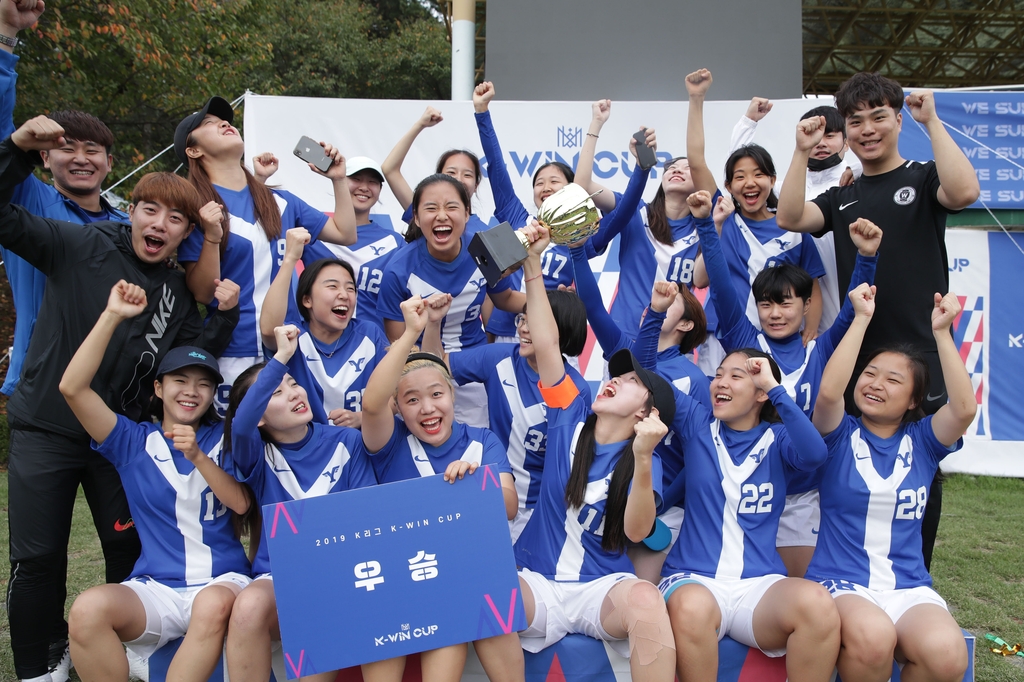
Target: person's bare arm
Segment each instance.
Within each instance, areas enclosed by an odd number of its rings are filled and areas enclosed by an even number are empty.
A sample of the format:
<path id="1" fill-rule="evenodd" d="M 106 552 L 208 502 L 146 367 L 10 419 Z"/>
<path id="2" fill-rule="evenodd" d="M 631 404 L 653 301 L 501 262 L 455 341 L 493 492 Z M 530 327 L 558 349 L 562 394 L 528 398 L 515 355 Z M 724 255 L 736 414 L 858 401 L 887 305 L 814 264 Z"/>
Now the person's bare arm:
<path id="1" fill-rule="evenodd" d="M 934 296 L 935 302 L 932 317 L 932 327 L 949 402 L 937 411 L 932 420 L 932 429 L 937 440 L 944 445 L 951 446 L 959 439 L 974 420 L 978 408 L 973 384 L 949 331 L 949 327 L 962 310 L 956 295 L 951 292 L 942 297 L 937 292 Z"/>
<path id="2" fill-rule="evenodd" d="M 203 246 L 197 261 L 185 263 L 186 285 L 198 302 L 208 305 L 213 301 L 216 280 L 220 278 L 220 246 L 224 232 L 225 214 L 221 205 L 211 201 L 201 208 L 200 214 L 203 236 Z"/>
<path id="3" fill-rule="evenodd" d="M 686 76 L 685 82 L 689 97 L 689 107 L 687 117 L 687 159 L 695 191 L 705 190 L 713 195 L 717 190 L 717 184 L 713 174 L 707 164 L 705 156 L 705 135 L 703 117 L 704 100 L 712 82 L 711 72 L 707 69 L 700 69 Z"/>
<path id="4" fill-rule="evenodd" d="M 598 208 L 606 213 L 612 211 L 615 207 L 616 200 L 613 192 L 607 191 L 605 187 L 593 181 L 593 168 L 597 142 L 601 131 L 610 116 L 611 100 L 603 99 L 592 103 L 592 119 L 582 145 L 576 172 L 574 182 L 582 187 L 590 194 L 601 192 L 592 198 Z"/>
<path id="5" fill-rule="evenodd" d="M 824 215 L 816 204 L 806 201 L 805 194 L 807 166 L 810 152 L 824 136 L 825 124 L 824 117 L 812 118 L 802 120 L 797 124 L 796 141 L 793 157 L 780 193 L 776 219 L 779 227 L 794 232 L 816 232 L 824 227 Z"/>
<path id="6" fill-rule="evenodd" d="M 401 168 L 413 144 L 420 133 L 425 129 L 444 121 L 440 111 L 432 107 L 427 107 L 425 111 L 413 125 L 397 142 L 381 166 L 386 181 L 402 208 L 406 209 L 412 204 L 413 190 L 402 173 Z"/>
<path id="7" fill-rule="evenodd" d="M 624 516 L 624 532 L 631 542 L 642 542 L 649 534 L 654 525 L 657 514 L 657 502 L 653 487 L 653 450 L 668 432 L 668 428 L 660 419 L 657 409 L 653 408 L 651 413 L 634 426 L 636 435 L 633 444 L 633 448 L 635 464 L 632 482 L 627 498 Z"/>
<path id="8" fill-rule="evenodd" d="M 333 159 L 333 163 L 326 172 L 322 173 L 309 163 L 310 170 L 325 176 L 332 181 L 335 205 L 334 212 L 322 229 L 318 237 L 321 241 L 346 246 L 354 244 L 357 240 L 357 228 L 355 214 L 348 185 L 345 158 L 338 149 L 327 143 L 319 142 L 324 149 L 325 154 Z"/>
<path id="9" fill-rule="evenodd" d="M 259 322 L 261 335 L 265 346 L 272 351 L 277 351 L 275 329 L 285 324 L 292 276 L 301 257 L 305 246 L 310 240 L 309 232 L 305 228 L 297 227 L 285 231 L 286 243 L 285 253 L 278 272 L 265 296 Z"/>
<path id="10" fill-rule="evenodd" d="M 934 95 L 930 90 L 913 91 L 905 100 L 906 105 L 915 120 L 925 126 L 930 138 L 940 185 L 937 195 L 939 202 L 946 208 L 952 210 L 960 210 L 974 203 L 980 195 L 980 184 L 972 164 L 950 135 L 936 113 Z"/>

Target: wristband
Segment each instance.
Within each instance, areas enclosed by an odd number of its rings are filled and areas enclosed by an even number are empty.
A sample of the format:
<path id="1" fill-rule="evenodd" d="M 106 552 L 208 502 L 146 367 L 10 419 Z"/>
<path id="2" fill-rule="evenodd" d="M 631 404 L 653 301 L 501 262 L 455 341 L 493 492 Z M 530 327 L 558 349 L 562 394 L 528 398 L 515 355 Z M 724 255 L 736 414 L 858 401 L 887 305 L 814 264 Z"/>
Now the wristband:
<path id="1" fill-rule="evenodd" d="M 22 41 L 15 37 L 0 34 L 0 44 L 8 46 L 12 48 L 17 47 Z"/>

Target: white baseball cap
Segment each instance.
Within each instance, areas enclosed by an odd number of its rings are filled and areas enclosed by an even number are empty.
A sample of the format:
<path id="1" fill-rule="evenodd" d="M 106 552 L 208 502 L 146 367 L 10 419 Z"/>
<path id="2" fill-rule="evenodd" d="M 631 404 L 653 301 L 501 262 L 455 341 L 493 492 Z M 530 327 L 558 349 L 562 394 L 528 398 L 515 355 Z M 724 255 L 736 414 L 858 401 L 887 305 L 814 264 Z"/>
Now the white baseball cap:
<path id="1" fill-rule="evenodd" d="M 382 183 L 385 181 L 381 166 L 371 158 L 363 156 L 358 156 L 346 159 L 347 176 L 350 177 L 363 170 L 371 170 L 378 174 Z"/>

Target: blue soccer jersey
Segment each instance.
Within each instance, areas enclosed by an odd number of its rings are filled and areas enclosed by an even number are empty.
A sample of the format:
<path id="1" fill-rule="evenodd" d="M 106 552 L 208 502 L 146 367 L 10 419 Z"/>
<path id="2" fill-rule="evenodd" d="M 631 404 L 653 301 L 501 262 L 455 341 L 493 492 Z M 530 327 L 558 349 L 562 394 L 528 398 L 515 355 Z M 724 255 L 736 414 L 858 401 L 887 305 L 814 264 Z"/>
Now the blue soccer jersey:
<path id="1" fill-rule="evenodd" d="M 214 494 L 198 470 L 164 435 L 160 424 L 133 422 L 122 415 L 117 415 L 115 428 L 101 444 L 93 443 L 93 448 L 113 463 L 121 478 L 143 549 L 130 577 L 146 576 L 171 587 L 199 586 L 224 573 L 237 572 L 248 576 L 250 567 L 243 548 L 234 533 L 231 514 Z M 197 446 L 216 463 L 232 473 L 230 462 L 222 461 L 223 423 L 210 426 L 201 426 L 196 435 Z"/>
<path id="2" fill-rule="evenodd" d="M 453 262 L 440 261 L 429 254 L 425 238 L 419 238 L 397 253 L 390 261 L 384 273 L 378 304 L 378 311 L 382 318 L 400 321 L 405 320 L 399 305 L 415 294 L 425 298 L 436 293 L 449 293 L 452 297 L 450 308 L 442 323 L 442 342 L 447 353 L 484 344 L 488 341 L 481 322 L 481 313 L 485 295 L 489 293 L 499 293 L 510 288 L 508 278 L 501 280 L 493 287 L 488 286 L 473 258 L 466 249 L 467 243 L 463 237 L 462 249 Z"/>
<path id="3" fill-rule="evenodd" d="M 859 419 L 846 415 L 836 429 L 825 437 L 829 455 L 827 463 L 822 467 L 820 481 L 821 521 L 816 550 L 807 571 L 808 579 L 846 581 L 877 590 L 900 589 L 932 584 L 924 564 L 921 535 L 922 521 L 932 480 L 942 459 L 963 446 L 962 439 L 950 447 L 944 446 L 934 435 L 931 416 L 916 422 L 902 424 L 893 436 L 883 438 L 870 433 Z"/>
<path id="4" fill-rule="evenodd" d="M 539 376 L 520 355 L 518 344 L 504 343 L 480 346 L 448 355 L 453 377 L 459 384 L 482 382 L 487 392 L 490 429 L 502 444 L 507 444 L 506 452 L 515 480 L 520 509 L 534 508 L 538 496 L 547 443 L 547 409 L 538 387 Z M 565 362 L 565 370 L 572 378 L 575 385 L 580 386 L 586 403 L 590 402 L 589 387 L 575 368 Z"/>
<path id="5" fill-rule="evenodd" d="M 264 442 L 258 426 L 272 395 L 287 372 L 287 367 L 273 358 L 261 371 L 239 406 L 231 427 L 232 443 L 230 457 L 236 468 L 235 475 L 252 489 L 258 505 L 304 499 L 374 485 L 377 481 L 363 447 L 360 431 L 312 422 L 305 437 L 297 443 L 277 444 Z M 253 564 L 254 575 L 271 571 L 264 526 L 264 535 Z"/>
<path id="6" fill-rule="evenodd" d="M 608 552 L 602 548 L 606 504 L 611 477 L 626 441 L 596 445 L 593 461 L 590 467 L 583 507 L 567 508 L 565 496 L 579 435 L 591 410 L 588 402 L 580 392 L 565 409 L 548 406 L 548 446 L 541 482 L 540 495 L 534 512 L 515 545 L 515 557 L 518 565 L 557 581 L 586 582 L 617 572 L 634 573 L 633 564 L 625 553 Z M 656 453 L 652 459 L 652 480 L 655 497 L 660 508 L 662 485 L 661 461 Z M 566 374 L 562 381 L 571 381 L 578 389 L 579 385 Z"/>
<path id="7" fill-rule="evenodd" d="M 339 258 L 349 263 L 356 274 L 357 298 L 356 318 L 375 323 L 383 330 L 383 323 L 377 312 L 377 301 L 384 270 L 393 254 L 405 244 L 404 237 L 390 228 L 390 217 L 386 216 L 374 216 L 370 223 L 357 227 L 357 242 L 349 246 L 315 242 L 305 248 L 302 259 L 306 266 L 322 258 Z M 382 218 L 387 220 L 387 225 L 382 224 Z"/>
<path id="8" fill-rule="evenodd" d="M 743 218 L 737 213 L 733 213 L 724 222 L 721 233 L 722 248 L 732 277 L 733 287 L 744 303 L 746 314 L 751 323 L 758 324 L 756 305 L 751 290 L 752 283 L 762 269 L 782 263 L 788 263 L 802 267 L 811 277 L 816 279 L 825 275 L 825 270 L 816 247 L 810 237 L 805 241 L 800 233 L 789 232 L 779 228 L 774 216 L 766 220 L 758 221 Z"/>
<path id="9" fill-rule="evenodd" d="M 710 410 L 712 406 L 710 395 L 710 382 L 706 375 L 686 356 L 680 353 L 678 347 L 674 346 L 655 353 L 665 313 L 648 310 L 643 320 L 633 351 L 644 366 L 653 368 L 677 390 L 702 404 Z M 681 483 L 676 481 L 684 466 L 684 456 L 682 442 L 671 429 L 656 449 L 662 460 L 666 507 L 678 504 L 679 500 L 674 494 L 671 499 L 668 490 L 672 489 L 682 493 Z M 653 365 L 649 359 L 653 354 L 655 358 Z"/>
<path id="10" fill-rule="evenodd" d="M 303 321 L 300 325 L 302 332 L 299 337 L 298 348 L 287 364 L 288 371 L 307 392 L 315 421 L 327 424 L 330 412 L 337 409 L 344 409 L 355 412 L 361 411 L 362 395 L 370 375 L 384 354 L 388 343 L 382 330 L 376 325 L 364 319 L 351 319 L 337 343 L 327 344 L 316 340 L 309 331 L 308 323 Z"/>
<path id="11" fill-rule="evenodd" d="M 616 195 L 617 200 L 615 212 L 628 211 L 632 214 L 628 220 L 603 220 L 602 229 L 588 244 L 588 256 L 602 252 L 615 234 L 603 231 L 605 221 L 615 226 L 621 225 L 618 260 L 620 273 L 618 288 L 610 310 L 612 318 L 624 331 L 635 334 L 640 324 L 643 311 L 649 304 L 654 282 L 667 280 L 681 283 L 692 289 L 693 270 L 699 251 L 699 242 L 693 219 L 688 215 L 678 220 L 668 220 L 673 243 L 666 244 L 656 239 L 649 226 L 648 215 L 649 205 L 636 205 L 647 178 L 644 172 L 636 168 L 623 195 Z M 717 190 L 713 202 L 722 194 Z M 640 192 L 636 191 L 635 185 L 640 185 Z"/>
<path id="12" fill-rule="evenodd" d="M 238 306 L 240 318 L 229 344 L 221 357 L 256 357 L 262 355 L 263 349 L 259 321 L 264 299 L 283 259 L 286 231 L 293 227 L 304 227 L 310 232 L 311 240 L 316 240 L 328 219 L 324 213 L 310 206 L 293 194 L 282 190 L 272 190 L 281 213 L 281 237 L 271 243 L 255 216 L 252 197 L 248 188 L 238 191 L 215 186 L 230 216 L 230 227 L 226 251 L 221 258 L 220 279 L 230 279 L 241 287 Z M 183 263 L 196 262 L 202 250 L 204 237 L 202 231 L 195 230 L 180 244 L 178 251 L 178 260 Z"/>
<path id="13" fill-rule="evenodd" d="M 769 338 L 760 328 L 759 322 L 751 323 L 745 312 L 739 290 L 734 285 L 736 279 L 730 277 L 727 263 L 728 253 L 721 247 L 712 220 L 697 220 L 697 228 L 703 245 L 705 262 L 710 280 L 710 294 L 719 317 L 719 337 L 726 353 L 743 348 L 758 348 L 771 355 L 776 361 L 782 373 L 782 384 L 793 401 L 809 416 L 817 396 L 824 367 L 853 321 L 854 315 L 852 304 L 847 297 L 835 322 L 826 332 L 805 346 L 799 332 L 784 339 Z M 877 257 L 857 256 L 856 268 L 851 279 L 851 288 L 863 283 L 873 284 Z"/>
<path id="14" fill-rule="evenodd" d="M 469 426 L 453 421 L 451 436 L 438 447 L 423 443 L 411 433 L 400 418 L 394 417 L 394 430 L 390 439 L 380 450 L 370 455 L 371 462 L 381 484 L 444 473 L 450 462 L 459 461 L 476 462 L 481 466 L 494 465 L 499 473 L 512 473 L 505 450 L 494 434 L 488 429 Z"/>
<path id="15" fill-rule="evenodd" d="M 670 551 L 662 571 L 664 577 L 684 571 L 720 579 L 738 579 L 785 573 L 785 568 L 776 550 L 777 527 L 785 504 L 787 477 L 792 470 L 814 471 L 828 456 L 825 444 L 805 415 L 795 406 L 780 385 L 768 392 L 769 398 L 783 419 L 783 424 L 759 423 L 755 428 L 745 431 L 735 431 L 715 418 L 704 405 L 680 393 L 676 392 L 676 413 L 672 429 L 681 441 L 685 458 L 685 512 L 679 538 Z"/>

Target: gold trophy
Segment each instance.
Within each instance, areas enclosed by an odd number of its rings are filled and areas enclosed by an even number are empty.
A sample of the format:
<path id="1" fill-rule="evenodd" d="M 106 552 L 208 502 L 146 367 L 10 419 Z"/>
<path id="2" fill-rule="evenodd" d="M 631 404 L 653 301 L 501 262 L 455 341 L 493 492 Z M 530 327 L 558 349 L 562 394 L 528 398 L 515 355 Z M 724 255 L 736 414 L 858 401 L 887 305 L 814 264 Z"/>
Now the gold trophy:
<path id="1" fill-rule="evenodd" d="M 565 186 L 543 201 L 538 212 L 537 220 L 548 229 L 553 243 L 565 245 L 581 241 L 596 233 L 601 219 L 601 213 L 591 198 L 598 193 L 589 194 L 580 186 L 574 183 Z M 517 269 L 526 259 L 529 242 L 521 232 L 512 229 L 508 223 L 502 223 L 494 228 L 476 233 L 471 241 L 468 249 L 490 286 Z"/>
<path id="2" fill-rule="evenodd" d="M 602 215 L 591 198 L 602 190 L 589 195 L 579 184 L 571 183 L 554 193 L 543 201 L 538 212 L 537 220 L 549 230 L 552 242 L 561 245 L 573 244 L 588 238 L 597 232 Z"/>

